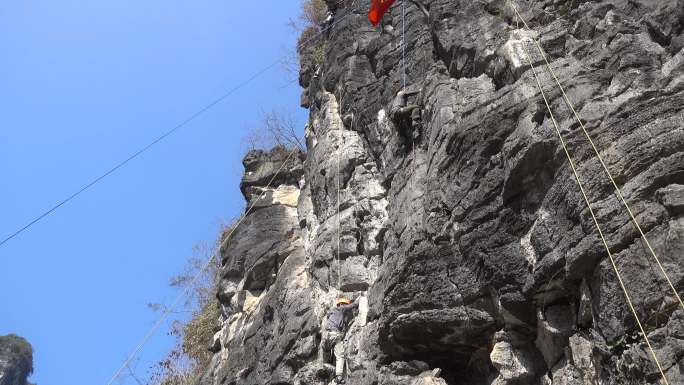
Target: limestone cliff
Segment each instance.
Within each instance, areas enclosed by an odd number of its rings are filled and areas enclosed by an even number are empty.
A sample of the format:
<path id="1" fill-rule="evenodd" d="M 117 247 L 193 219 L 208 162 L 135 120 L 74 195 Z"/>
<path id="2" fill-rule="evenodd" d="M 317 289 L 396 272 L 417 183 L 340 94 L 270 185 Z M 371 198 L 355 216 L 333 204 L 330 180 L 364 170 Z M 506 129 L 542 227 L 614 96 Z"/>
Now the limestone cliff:
<path id="1" fill-rule="evenodd" d="M 531 42 L 537 36 L 602 155 L 678 290 L 684 285 L 684 1 L 634 0 L 516 2 L 533 31 L 526 31 L 503 0 L 424 0 L 429 16 L 406 1 L 406 89 L 403 99 L 396 96 L 402 89 L 400 6 L 394 6 L 379 29 L 372 28 L 366 19 L 367 3 L 329 1 L 335 25 L 325 36 L 326 58 L 321 65 L 305 59 L 300 78 L 303 104 L 311 112 L 306 131 L 307 154 L 289 160 L 283 172 L 274 175 L 288 154 L 280 150 L 247 155 L 242 190 L 248 203 L 265 193 L 242 227 L 222 245 L 221 287 L 222 327 L 213 344 L 214 358 L 201 385 L 274 384 L 329 384 L 330 370 L 318 360 L 322 320 L 339 291 L 360 300 L 361 308 L 346 337 L 347 384 L 656 384 L 661 379 L 643 342 L 582 197 L 523 51 L 528 46 L 553 110 L 619 268 L 671 384 L 684 384 L 684 317 L 596 157 Z M 276 184 L 264 192 L 272 177 Z"/>
<path id="2" fill-rule="evenodd" d="M 15 335 L 9 335 L 5 336 L 0 336 L 0 385 L 29 385 L 27 379 L 33 370 L 33 351 L 31 345 L 24 339 Z"/>

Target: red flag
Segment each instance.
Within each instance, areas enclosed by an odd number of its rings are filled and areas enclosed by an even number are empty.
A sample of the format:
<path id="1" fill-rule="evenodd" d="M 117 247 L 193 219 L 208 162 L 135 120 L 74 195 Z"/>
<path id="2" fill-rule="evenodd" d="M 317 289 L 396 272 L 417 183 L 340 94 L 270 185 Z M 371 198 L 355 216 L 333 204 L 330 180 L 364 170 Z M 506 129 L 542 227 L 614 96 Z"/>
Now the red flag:
<path id="1" fill-rule="evenodd" d="M 371 7 L 368 16 L 369 21 L 375 26 L 377 26 L 384 15 L 396 0 L 371 0 Z"/>

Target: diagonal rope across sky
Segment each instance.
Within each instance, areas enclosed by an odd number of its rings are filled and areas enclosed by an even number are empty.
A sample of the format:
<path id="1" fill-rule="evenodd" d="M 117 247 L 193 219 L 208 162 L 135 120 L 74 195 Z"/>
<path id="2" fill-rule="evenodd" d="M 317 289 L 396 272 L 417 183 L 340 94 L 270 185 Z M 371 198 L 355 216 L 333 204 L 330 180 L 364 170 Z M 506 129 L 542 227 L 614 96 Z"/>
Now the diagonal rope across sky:
<path id="1" fill-rule="evenodd" d="M 68 196 L 37 216 L 33 219 L 4 238 L 0 242 L 0 247 L 30 228 L 100 182 L 146 152 L 151 148 L 158 144 L 214 107 L 267 72 L 281 63 L 282 57 L 259 70 L 252 75 L 230 89 L 225 93 L 212 101 L 182 121 L 178 124 L 110 168 L 105 172 L 84 185 Z M 356 7 L 305 41 L 296 46 L 298 51 L 307 46 L 352 14 L 356 9 Z"/>

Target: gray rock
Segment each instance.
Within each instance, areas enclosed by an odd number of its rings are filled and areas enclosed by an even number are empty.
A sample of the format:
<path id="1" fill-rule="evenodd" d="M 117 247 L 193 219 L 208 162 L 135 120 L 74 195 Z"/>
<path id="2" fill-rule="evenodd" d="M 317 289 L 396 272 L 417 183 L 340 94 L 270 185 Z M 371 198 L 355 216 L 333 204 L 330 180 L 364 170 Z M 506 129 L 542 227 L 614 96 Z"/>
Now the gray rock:
<path id="1" fill-rule="evenodd" d="M 548 367 L 553 367 L 563 355 L 566 346 L 568 346 L 568 339 L 572 334 L 575 322 L 573 313 L 569 305 L 561 304 L 550 306 L 544 310 L 539 312 L 536 346 L 541 352 Z"/>
<path id="2" fill-rule="evenodd" d="M 534 366 L 532 356 L 526 351 L 522 349 L 513 347 L 511 343 L 504 341 L 495 343 L 489 358 L 499 374 L 494 383 L 503 385 L 508 384 L 513 384 L 526 383 L 534 377 Z"/>
<path id="3" fill-rule="evenodd" d="M 580 297 L 579 308 L 577 316 L 577 321 L 579 326 L 586 328 L 590 327 L 593 323 L 593 319 L 592 300 L 590 290 L 585 280 L 583 280 L 580 287 Z"/>
<path id="4" fill-rule="evenodd" d="M 483 385 L 492 383 L 569 384 L 643 384 L 658 381 L 651 360 L 636 337 L 634 320 L 570 168 L 524 52 L 527 48 L 602 230 L 639 315 L 647 325 L 673 385 L 682 382 L 679 319 L 675 301 L 637 231 L 539 55 L 533 38 L 540 42 L 606 164 L 678 290 L 684 289 L 682 187 L 684 183 L 684 68 L 682 64 L 684 1 L 633 0 L 517 2 L 520 11 L 534 31 L 523 30 L 506 1 L 426 0 L 429 18 L 411 2 L 406 2 L 406 87 L 402 85 L 401 7 L 394 6 L 377 29 L 368 26 L 365 3 L 355 11 L 348 2 L 334 2 L 332 19 L 343 20 L 325 34 L 326 53 L 324 63 L 314 63 L 302 52 L 300 80 L 310 115 L 305 131 L 308 152 L 287 165 L 284 175 L 274 173 L 284 159 L 282 151 L 251 153 L 246 159 L 242 190 L 248 203 L 265 196 L 240 230 L 222 247 L 222 277 L 219 294 L 224 312 L 221 346 L 201 384 L 328 384 L 331 372 L 312 350 L 320 341 L 322 319 L 338 295 L 364 298 L 364 313 L 355 318 L 345 338 L 348 383 L 367 385 L 411 384 L 422 380 L 421 374 L 441 367 L 438 383 Z M 495 337 L 505 329 L 508 340 Z"/>
<path id="5" fill-rule="evenodd" d="M 674 184 L 661 189 L 657 191 L 657 196 L 660 202 L 673 214 L 679 214 L 684 212 L 684 185 Z"/>
<path id="6" fill-rule="evenodd" d="M 598 385 L 601 371 L 600 361 L 594 352 L 594 346 L 591 340 L 582 334 L 575 334 L 569 338 L 568 348 L 566 350 L 566 355 L 571 361 L 575 369 L 581 376 L 583 384 L 590 385 Z"/>
<path id="7" fill-rule="evenodd" d="M 25 385 L 29 384 L 27 381 L 28 376 L 33 372 L 33 350 L 30 344 L 23 338 L 10 334 L 12 335 L 0 336 L 0 385 Z"/>
<path id="8" fill-rule="evenodd" d="M 556 366 L 552 370 L 552 380 L 549 384 L 556 385 L 588 385 L 591 383 L 585 383 L 582 378 L 581 374 L 578 369 L 574 366 L 568 363 L 564 357 L 562 360 L 558 362 Z"/>
<path id="9" fill-rule="evenodd" d="M 447 385 L 446 381 L 438 376 L 442 372 L 438 369 L 422 373 L 419 376 L 411 385 Z"/>
<path id="10" fill-rule="evenodd" d="M 684 339 L 682 339 L 682 331 L 684 331 L 684 312 L 677 310 L 670 319 L 667 325 L 655 330 L 649 334 L 649 338 L 662 366 L 665 370 L 670 383 L 679 383 L 669 379 L 672 377 L 680 378 L 681 374 L 680 370 L 682 357 L 684 354 Z M 625 374 L 626 378 L 644 379 L 648 381 L 656 381 L 661 377 L 658 369 L 653 361 L 650 350 L 649 351 L 644 343 L 636 343 L 629 346 L 620 358 L 619 362 Z"/>

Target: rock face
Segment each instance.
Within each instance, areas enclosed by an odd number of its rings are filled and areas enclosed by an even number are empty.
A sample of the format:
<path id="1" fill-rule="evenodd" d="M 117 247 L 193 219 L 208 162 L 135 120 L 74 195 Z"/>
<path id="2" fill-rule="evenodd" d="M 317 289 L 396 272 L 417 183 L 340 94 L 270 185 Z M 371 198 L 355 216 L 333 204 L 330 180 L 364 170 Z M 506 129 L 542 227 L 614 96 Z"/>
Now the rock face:
<path id="1" fill-rule="evenodd" d="M 27 379 L 33 370 L 33 353 L 31 345 L 24 339 L 15 335 L 9 335 L 5 336 L 0 336 L 0 385 L 28 385 Z"/>
<path id="2" fill-rule="evenodd" d="M 306 127 L 307 155 L 293 158 L 277 173 L 287 154 L 282 150 L 247 155 L 242 190 L 249 204 L 264 195 L 233 237 L 223 241 L 221 286 L 222 326 L 212 347 L 216 353 L 201 385 L 276 384 L 329 384 L 332 370 L 320 360 L 321 323 L 338 294 L 359 299 L 361 306 L 345 337 L 347 384 L 469 384 L 656 384 L 661 378 L 641 337 L 569 166 L 529 63 L 534 65 L 626 286 L 671 384 L 684 384 L 684 315 L 547 69 L 533 42 L 538 39 L 603 158 L 678 291 L 684 283 L 684 1 L 625 0 L 516 2 L 532 31 L 525 30 L 506 0 L 424 0 L 429 18 L 411 2 L 406 2 L 406 89 L 402 85 L 401 10 L 398 4 L 385 17 L 383 26 L 373 29 L 366 20 L 367 2 L 331 2 L 334 27 L 324 36 L 327 53 L 323 65 L 304 60 L 300 80 L 311 119 Z"/>

